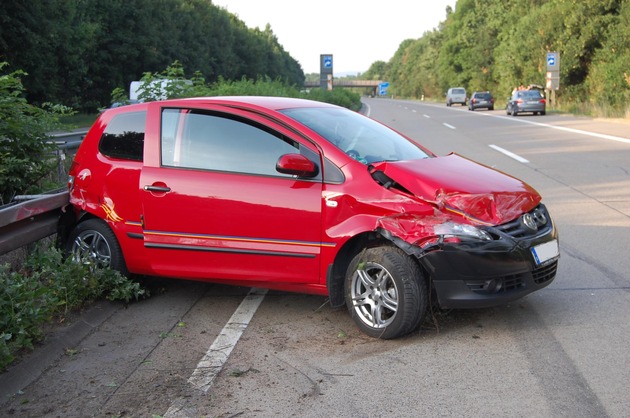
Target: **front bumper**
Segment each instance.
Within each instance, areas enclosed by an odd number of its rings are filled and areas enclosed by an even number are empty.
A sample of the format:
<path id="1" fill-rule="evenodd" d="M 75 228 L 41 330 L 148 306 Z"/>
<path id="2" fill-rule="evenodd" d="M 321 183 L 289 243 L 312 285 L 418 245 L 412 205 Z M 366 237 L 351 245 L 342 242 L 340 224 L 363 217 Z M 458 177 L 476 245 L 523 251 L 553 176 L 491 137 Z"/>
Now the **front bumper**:
<path id="1" fill-rule="evenodd" d="M 482 308 L 503 305 L 523 297 L 550 284 L 556 276 L 559 255 L 540 263 L 534 256 L 531 249 L 558 239 L 555 227 L 549 217 L 549 223 L 532 235 L 515 237 L 500 230 L 493 229 L 493 234 L 497 239 L 487 243 L 443 245 L 441 249 L 427 253 L 419 260 L 431 276 L 433 285 L 439 306 L 444 309 L 474 308 Z"/>

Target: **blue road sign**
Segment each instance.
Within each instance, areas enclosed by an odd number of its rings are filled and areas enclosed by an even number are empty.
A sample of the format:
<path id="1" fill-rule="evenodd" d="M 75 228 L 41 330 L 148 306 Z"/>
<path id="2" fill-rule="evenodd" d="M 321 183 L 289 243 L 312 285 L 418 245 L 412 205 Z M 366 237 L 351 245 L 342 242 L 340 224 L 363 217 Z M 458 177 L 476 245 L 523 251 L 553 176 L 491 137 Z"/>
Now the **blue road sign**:
<path id="1" fill-rule="evenodd" d="M 387 91 L 389 84 L 389 82 L 383 82 L 378 85 L 378 94 L 381 96 L 387 95 Z"/>
<path id="2" fill-rule="evenodd" d="M 332 56 L 325 56 L 324 59 L 324 67 L 327 68 L 332 68 Z"/>
<path id="3" fill-rule="evenodd" d="M 547 65 L 550 67 L 552 67 L 556 65 L 556 57 L 555 53 L 548 53 L 547 56 Z"/>

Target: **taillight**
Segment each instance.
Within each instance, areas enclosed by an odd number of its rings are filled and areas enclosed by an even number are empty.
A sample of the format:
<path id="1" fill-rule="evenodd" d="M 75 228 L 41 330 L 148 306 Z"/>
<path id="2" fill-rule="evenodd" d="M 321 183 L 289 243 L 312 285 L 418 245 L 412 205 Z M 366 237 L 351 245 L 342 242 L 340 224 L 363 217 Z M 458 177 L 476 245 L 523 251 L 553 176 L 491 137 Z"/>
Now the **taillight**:
<path id="1" fill-rule="evenodd" d="M 78 169 L 78 164 L 74 161 L 73 161 L 69 170 L 69 172 L 67 182 L 67 186 L 69 191 L 72 191 L 73 187 L 74 187 L 76 170 Z"/>
<path id="2" fill-rule="evenodd" d="M 546 102 L 546 100 L 545 99 L 541 99 L 540 102 L 541 103 L 545 104 Z"/>
<path id="3" fill-rule="evenodd" d="M 520 103 L 518 104 L 523 103 L 523 100 L 522 99 L 518 99 L 514 102 L 516 103 Z"/>

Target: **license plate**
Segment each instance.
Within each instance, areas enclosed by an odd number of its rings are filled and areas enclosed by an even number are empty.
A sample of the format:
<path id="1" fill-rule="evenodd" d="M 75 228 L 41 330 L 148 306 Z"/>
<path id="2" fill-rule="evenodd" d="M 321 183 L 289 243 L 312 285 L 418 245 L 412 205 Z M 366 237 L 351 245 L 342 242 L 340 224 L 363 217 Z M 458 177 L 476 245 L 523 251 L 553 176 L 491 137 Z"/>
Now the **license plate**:
<path id="1" fill-rule="evenodd" d="M 538 104 L 538 101 L 529 101 L 526 103 L 531 104 Z"/>
<path id="2" fill-rule="evenodd" d="M 540 265 L 546 262 L 559 256 L 559 248 L 557 240 L 553 240 L 551 241 L 531 248 L 531 251 L 536 263 L 536 265 Z"/>

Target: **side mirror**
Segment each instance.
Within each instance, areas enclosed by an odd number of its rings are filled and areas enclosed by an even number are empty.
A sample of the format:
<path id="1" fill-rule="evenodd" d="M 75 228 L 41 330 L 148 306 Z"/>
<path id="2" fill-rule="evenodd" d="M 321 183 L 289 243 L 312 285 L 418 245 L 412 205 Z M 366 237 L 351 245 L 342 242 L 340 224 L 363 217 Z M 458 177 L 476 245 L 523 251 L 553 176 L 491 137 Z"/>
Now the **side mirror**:
<path id="1" fill-rule="evenodd" d="M 317 166 L 310 160 L 303 155 L 299 154 L 285 154 L 279 158 L 276 164 L 276 170 L 281 173 L 286 174 L 309 178 L 314 177 L 318 174 L 319 171 Z"/>

